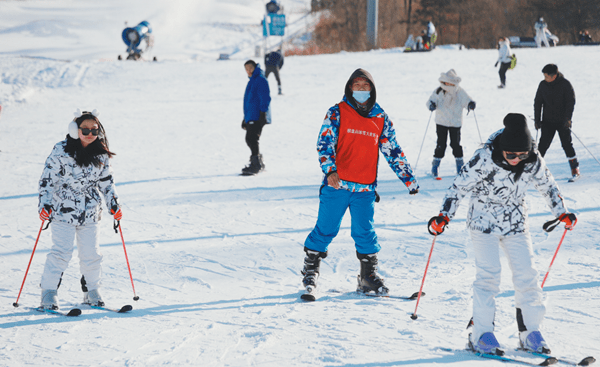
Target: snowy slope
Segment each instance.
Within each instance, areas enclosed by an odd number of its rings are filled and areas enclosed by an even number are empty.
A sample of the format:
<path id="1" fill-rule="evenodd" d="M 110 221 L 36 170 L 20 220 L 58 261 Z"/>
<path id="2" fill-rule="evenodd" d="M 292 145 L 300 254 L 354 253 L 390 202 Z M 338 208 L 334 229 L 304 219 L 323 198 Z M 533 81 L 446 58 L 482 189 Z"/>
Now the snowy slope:
<path id="1" fill-rule="evenodd" d="M 476 115 L 468 114 L 462 131 L 465 153 L 469 158 L 482 140 L 498 129 L 506 112 L 533 113 L 533 98 L 545 63 L 556 62 L 577 92 L 573 131 L 596 157 L 600 157 L 600 139 L 596 113 L 600 73 L 596 68 L 600 47 L 516 50 L 520 64 L 508 74 L 508 89 L 497 90 L 496 51 L 442 48 L 428 54 L 404 54 L 397 50 L 287 58 L 282 73 L 284 96 L 273 95 L 273 125 L 265 127 L 260 143 L 268 171 L 254 177 L 237 176 L 249 155 L 240 126 L 243 93 L 247 80 L 242 63 L 254 50 L 240 51 L 232 61 L 214 61 L 224 47 L 242 49 L 260 35 L 254 15 L 261 17 L 264 2 L 255 0 L 185 2 L 181 1 L 0 1 L 0 105 L 0 305 L 0 365 L 65 366 L 419 366 L 446 365 L 458 366 L 505 365 L 459 353 L 443 352 L 439 347 L 463 349 L 468 333 L 465 328 L 470 315 L 474 260 L 464 226 L 467 203 L 435 245 L 416 321 L 410 319 L 416 303 L 384 299 L 364 299 L 343 292 L 354 291 L 358 266 L 347 217 L 321 268 L 322 299 L 309 305 L 299 301 L 304 240 L 316 222 L 321 175 L 315 150 L 316 136 L 326 110 L 341 99 L 345 81 L 358 66 L 370 70 L 377 84 L 379 103 L 391 116 L 408 159 L 414 167 L 430 114 L 425 104 L 441 72 L 454 67 L 463 79 L 462 85 L 477 102 Z M 120 238 L 113 230 L 109 215 L 102 221 L 101 248 L 104 255 L 102 295 L 110 305 L 132 304 L 135 310 L 128 316 L 87 309 L 77 320 L 40 314 L 22 308 L 39 304 L 39 280 L 51 242 L 49 230 L 42 233 L 20 300 L 21 308 L 13 308 L 40 224 L 37 214 L 37 184 L 46 158 L 55 143 L 63 139 L 74 109 L 99 109 L 115 156 L 112 164 L 124 210 L 123 232 L 139 301 L 135 303 Z M 567 234 L 545 286 L 548 310 L 542 331 L 556 354 L 575 359 L 600 353 L 598 304 L 600 300 L 599 165 L 575 138 L 583 179 L 568 185 L 569 168 L 557 139 L 547 154 L 547 162 L 562 190 L 568 207 L 580 215 L 576 229 Z M 426 176 L 436 140 L 431 121 L 417 168 L 422 191 L 412 198 L 383 161 L 379 173 L 381 202 L 376 206 L 375 221 L 381 245 L 380 271 L 394 293 L 406 295 L 418 291 L 433 238 L 426 231 L 426 221 L 437 213 L 455 165 L 449 151 L 441 169 L 444 180 L 436 182 Z M 125 50 L 119 36 L 125 19 L 131 23 L 153 16 L 159 63 L 109 61 Z M 560 228 L 547 235 L 540 226 L 553 217 L 537 191 L 531 190 L 529 204 L 536 265 L 542 280 L 562 234 Z M 518 340 L 510 273 L 505 261 L 496 322 L 498 340 L 509 350 Z M 62 309 L 78 306 L 81 296 L 76 250 L 59 292 Z M 284 1 L 285 9 L 308 7 L 309 1 Z M 230 37 L 222 31 L 222 23 L 234 24 Z M 195 35 L 184 42 L 181 33 Z"/>

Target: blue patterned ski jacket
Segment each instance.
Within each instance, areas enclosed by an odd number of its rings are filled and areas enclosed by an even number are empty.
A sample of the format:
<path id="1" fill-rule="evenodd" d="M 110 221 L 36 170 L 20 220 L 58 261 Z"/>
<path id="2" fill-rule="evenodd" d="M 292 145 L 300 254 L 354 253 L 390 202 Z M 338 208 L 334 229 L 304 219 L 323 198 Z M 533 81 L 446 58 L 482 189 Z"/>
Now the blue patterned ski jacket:
<path id="1" fill-rule="evenodd" d="M 401 181 L 405 184 L 409 191 L 420 188 L 404 153 L 397 142 L 394 127 L 388 116 L 376 102 L 367 116 L 374 117 L 384 118 L 384 125 L 382 133 L 379 139 L 379 149 L 383 154 L 389 165 Z M 321 127 L 317 144 L 317 149 L 321 168 L 324 174 L 323 185 L 327 185 L 327 176 L 332 173 L 337 171 L 336 164 L 336 149 L 339 133 L 340 119 L 339 121 L 340 114 L 339 105 L 337 104 L 329 109 Z M 353 192 L 374 191 L 377 185 L 377 180 L 372 184 L 361 184 L 353 182 L 341 180 L 341 188 Z M 355 109 L 357 108 L 344 96 L 342 101 L 347 103 Z"/>

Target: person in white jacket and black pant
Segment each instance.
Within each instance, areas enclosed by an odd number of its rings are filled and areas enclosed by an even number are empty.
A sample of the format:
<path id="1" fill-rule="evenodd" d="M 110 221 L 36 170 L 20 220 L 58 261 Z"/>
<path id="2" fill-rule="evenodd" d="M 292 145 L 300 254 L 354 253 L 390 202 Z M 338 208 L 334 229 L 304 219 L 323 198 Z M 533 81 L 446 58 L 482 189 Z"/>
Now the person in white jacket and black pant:
<path id="1" fill-rule="evenodd" d="M 39 183 L 39 212 L 41 221 L 51 221 L 52 240 L 53 245 L 48 253 L 40 284 L 42 291 L 41 308 L 58 309 L 58 300 L 57 291 L 72 255 L 75 239 L 77 239 L 78 252 L 82 276 L 81 283 L 84 294 L 84 303 L 103 307 L 103 301 L 98 290 L 100 286 L 102 256 L 99 250 L 98 235 L 98 225 L 102 211 L 101 206 L 103 197 L 110 212 L 119 221 L 122 217 L 109 159 L 115 154 L 109 150 L 105 131 L 99 120 L 97 111 L 89 112 L 77 110 L 74 120 L 70 123 L 66 139 L 56 144 L 46 161 Z"/>
<path id="2" fill-rule="evenodd" d="M 429 98 L 426 104 L 430 111 L 437 110 L 435 120 L 436 124 L 437 142 L 432 165 L 432 174 L 435 178 L 439 178 L 439 167 L 447 146 L 448 134 L 450 137 L 450 145 L 456 161 L 457 174 L 464 164 L 463 157 L 463 150 L 460 144 L 461 136 L 461 130 L 463 119 L 463 109 L 474 110 L 477 104 L 471 98 L 459 85 L 461 79 L 457 74 L 453 68 L 446 73 L 442 73 L 439 79 L 440 85 L 432 94 Z"/>
<path id="3" fill-rule="evenodd" d="M 510 48 L 510 40 L 506 37 L 499 37 L 499 56 L 497 61 L 495 65 L 496 67 L 500 63 L 499 75 L 501 83 L 497 88 L 505 88 L 506 82 L 506 71 L 510 68 L 512 59 L 512 52 Z"/>
<path id="4" fill-rule="evenodd" d="M 499 249 L 503 248 L 512 271 L 521 347 L 536 352 L 550 354 L 550 349 L 539 331 L 545 312 L 542 290 L 538 282 L 538 273 L 533 265 L 533 254 L 525 198 L 528 186 L 533 185 L 545 199 L 553 214 L 571 230 L 577 221 L 575 214 L 568 212 L 559 189 L 543 159 L 535 147 L 524 115 L 511 113 L 504 118 L 505 128 L 493 134 L 482 148 L 478 150 L 456 178 L 446 194 L 439 215 L 429 220 L 428 229 L 432 235 L 439 235 L 454 216 L 462 198 L 471 194 L 466 224 L 471 236 L 475 257 L 476 277 L 473 287 L 473 330 L 469 337 L 469 345 L 474 351 L 501 355 L 500 345 L 494 335 L 495 298 L 500 291 L 501 269 Z"/>

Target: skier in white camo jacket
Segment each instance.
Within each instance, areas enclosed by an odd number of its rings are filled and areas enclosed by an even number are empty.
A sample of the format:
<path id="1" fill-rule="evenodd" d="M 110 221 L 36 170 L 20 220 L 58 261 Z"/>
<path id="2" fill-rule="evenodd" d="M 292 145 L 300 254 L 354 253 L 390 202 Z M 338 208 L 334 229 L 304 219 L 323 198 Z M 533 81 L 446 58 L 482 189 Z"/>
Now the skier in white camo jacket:
<path id="1" fill-rule="evenodd" d="M 57 291 L 72 255 L 74 242 L 76 236 L 82 276 L 81 282 L 84 293 L 84 303 L 103 306 L 104 303 L 99 293 L 102 256 L 99 251 L 98 238 L 98 222 L 101 218 L 101 197 L 104 197 L 107 206 L 116 220 L 120 220 L 122 216 L 114 183 L 109 159 L 115 154 L 109 150 L 105 131 L 98 118 L 99 113 L 95 110 L 90 112 L 78 110 L 69 126 L 69 131 L 66 139 L 56 144 L 46 161 L 39 185 L 39 212 L 41 221 L 50 220 L 53 245 L 47 257 L 40 285 L 42 289 L 41 308 L 58 309 Z"/>
<path id="2" fill-rule="evenodd" d="M 493 134 L 465 165 L 447 192 L 439 215 L 429 220 L 428 229 L 432 235 L 441 234 L 449 221 L 454 217 L 460 201 L 468 194 L 472 194 L 466 221 L 474 248 L 476 267 L 476 279 L 473 285 L 473 330 L 469 337 L 469 345 L 476 351 L 484 353 L 501 353 L 499 344 L 494 335 L 495 296 L 499 293 L 501 266 L 499 256 L 499 246 L 503 247 L 512 271 L 521 347 L 541 353 L 551 353 L 539 330 L 545 311 L 541 288 L 538 282 L 538 274 L 533 265 L 533 255 L 525 202 L 525 196 L 528 186 L 533 185 L 546 200 L 553 214 L 566 224 L 566 228 L 572 229 L 576 222 L 576 215 L 568 213 L 559 189 L 543 159 L 533 144 L 525 116 L 511 113 L 504 118 L 505 128 Z"/>

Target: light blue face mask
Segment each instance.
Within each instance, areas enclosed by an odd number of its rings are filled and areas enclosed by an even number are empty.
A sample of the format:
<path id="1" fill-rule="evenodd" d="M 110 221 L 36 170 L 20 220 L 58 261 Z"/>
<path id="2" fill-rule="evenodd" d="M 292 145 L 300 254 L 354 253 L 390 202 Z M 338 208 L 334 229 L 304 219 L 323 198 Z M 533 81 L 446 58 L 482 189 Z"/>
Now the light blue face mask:
<path id="1" fill-rule="evenodd" d="M 370 97 L 370 91 L 353 91 L 353 98 L 359 103 L 365 103 Z"/>

